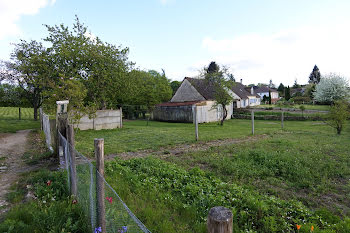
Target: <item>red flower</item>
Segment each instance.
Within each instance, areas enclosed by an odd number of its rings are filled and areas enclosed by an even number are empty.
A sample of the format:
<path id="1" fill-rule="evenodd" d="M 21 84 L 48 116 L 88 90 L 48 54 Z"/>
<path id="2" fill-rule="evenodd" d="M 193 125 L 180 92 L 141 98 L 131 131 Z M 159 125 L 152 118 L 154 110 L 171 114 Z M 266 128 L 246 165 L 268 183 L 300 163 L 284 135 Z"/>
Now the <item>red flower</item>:
<path id="1" fill-rule="evenodd" d="M 52 182 L 53 181 L 49 180 L 46 182 L 47 186 L 50 186 Z"/>
<path id="2" fill-rule="evenodd" d="M 296 227 L 299 232 L 299 229 L 300 231 L 301 225 L 296 224 Z"/>
<path id="3" fill-rule="evenodd" d="M 75 198 L 73 201 L 72 199 L 72 204 L 76 204 L 78 202 Z"/>
<path id="4" fill-rule="evenodd" d="M 112 203 L 112 197 L 106 197 L 107 200 L 111 203 Z"/>

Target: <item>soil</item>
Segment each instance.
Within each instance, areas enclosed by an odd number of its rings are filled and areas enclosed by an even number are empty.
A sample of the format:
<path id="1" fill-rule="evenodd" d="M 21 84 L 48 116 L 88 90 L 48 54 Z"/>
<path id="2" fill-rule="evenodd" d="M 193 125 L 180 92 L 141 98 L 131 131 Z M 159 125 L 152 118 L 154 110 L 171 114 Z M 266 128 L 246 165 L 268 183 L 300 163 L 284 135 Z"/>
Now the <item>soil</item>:
<path id="1" fill-rule="evenodd" d="M 172 156 L 177 156 L 185 153 L 197 151 L 203 151 L 208 149 L 212 147 L 241 143 L 249 141 L 256 141 L 267 137 L 267 135 L 259 135 L 257 136 L 252 136 L 243 138 L 235 139 L 229 139 L 217 140 L 205 142 L 201 142 L 190 144 L 182 144 L 174 146 L 168 147 L 164 147 L 157 150 L 145 150 L 134 152 L 126 152 L 115 154 L 111 154 L 106 156 L 106 160 L 111 160 L 117 157 L 124 159 L 128 159 L 132 158 L 143 157 L 153 155 L 165 157 Z"/>
<path id="2" fill-rule="evenodd" d="M 21 173 L 31 171 L 37 167 L 28 165 L 24 162 L 22 158 L 23 154 L 27 151 L 28 145 L 28 136 L 31 130 L 22 130 L 12 134 L 8 133 L 6 134 L 0 134 L 0 158 L 2 158 L 0 162 L 0 200 L 0 216 L 7 211 L 10 207 L 10 203 L 7 203 L 6 196 L 10 191 L 11 186 L 16 183 Z"/>

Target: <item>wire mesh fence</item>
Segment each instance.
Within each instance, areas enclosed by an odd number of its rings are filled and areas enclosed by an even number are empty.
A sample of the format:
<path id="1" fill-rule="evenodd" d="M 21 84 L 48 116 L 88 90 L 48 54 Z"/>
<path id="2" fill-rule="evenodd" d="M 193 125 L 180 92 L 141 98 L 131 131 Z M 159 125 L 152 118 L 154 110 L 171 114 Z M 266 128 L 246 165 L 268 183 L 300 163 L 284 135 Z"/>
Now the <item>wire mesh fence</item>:
<path id="1" fill-rule="evenodd" d="M 91 225 L 91 232 L 96 233 L 102 231 L 97 216 L 101 213 L 105 212 L 106 232 L 117 233 L 127 233 L 150 232 L 138 218 L 136 217 L 122 200 L 113 188 L 109 185 L 101 174 L 97 171 L 95 166 L 83 155 L 73 148 L 62 134 L 58 133 L 59 141 L 59 151 L 62 158 L 61 162 L 61 166 L 67 170 L 67 176 L 69 188 L 71 183 L 71 174 L 76 174 L 77 198 L 78 202 L 82 207 L 88 218 Z M 105 209 L 104 210 L 98 209 L 97 200 L 98 191 L 96 183 L 97 179 L 102 179 L 104 183 L 104 197 L 103 197 Z M 75 158 L 75 171 L 72 164 L 71 153 Z"/>

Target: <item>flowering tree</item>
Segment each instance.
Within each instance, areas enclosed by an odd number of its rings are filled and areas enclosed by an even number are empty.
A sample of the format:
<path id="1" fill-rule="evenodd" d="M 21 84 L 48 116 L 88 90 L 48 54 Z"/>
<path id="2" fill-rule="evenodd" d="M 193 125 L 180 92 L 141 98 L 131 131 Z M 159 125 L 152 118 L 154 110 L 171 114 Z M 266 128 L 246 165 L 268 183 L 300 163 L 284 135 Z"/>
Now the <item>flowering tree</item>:
<path id="1" fill-rule="evenodd" d="M 330 73 L 322 78 L 318 84 L 316 86 L 314 94 L 314 100 L 319 101 L 317 102 L 329 103 L 333 104 L 335 101 L 340 100 L 345 100 L 349 99 L 350 95 L 350 91 L 348 81 L 343 77 L 339 75 L 332 73 Z"/>

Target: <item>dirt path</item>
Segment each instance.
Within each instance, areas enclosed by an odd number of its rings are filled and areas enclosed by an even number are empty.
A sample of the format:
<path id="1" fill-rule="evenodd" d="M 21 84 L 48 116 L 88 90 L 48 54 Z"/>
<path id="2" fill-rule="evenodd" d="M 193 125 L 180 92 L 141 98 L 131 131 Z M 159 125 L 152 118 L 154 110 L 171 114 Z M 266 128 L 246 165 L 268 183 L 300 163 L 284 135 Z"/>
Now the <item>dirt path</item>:
<path id="1" fill-rule="evenodd" d="M 115 158 L 115 157 L 119 157 L 123 159 L 127 159 L 139 157 L 144 157 L 150 155 L 167 156 L 178 155 L 189 152 L 199 151 L 203 151 L 213 147 L 241 143 L 251 141 L 256 141 L 267 137 L 267 135 L 259 135 L 255 136 L 251 136 L 242 138 L 234 139 L 229 139 L 217 140 L 206 142 L 202 142 L 190 144 L 181 144 L 169 147 L 164 147 L 157 150 L 145 150 L 134 152 L 126 152 L 115 154 L 111 154 L 106 156 L 106 160 L 111 160 Z"/>
<path id="2" fill-rule="evenodd" d="M 23 130 L 13 134 L 1 134 L 0 137 L 0 185 L 0 216 L 9 209 L 10 205 L 6 200 L 6 195 L 10 190 L 11 185 L 15 183 L 18 178 L 20 173 L 32 170 L 32 167 L 28 166 L 22 159 L 22 155 L 26 152 L 27 148 L 29 130 Z"/>

